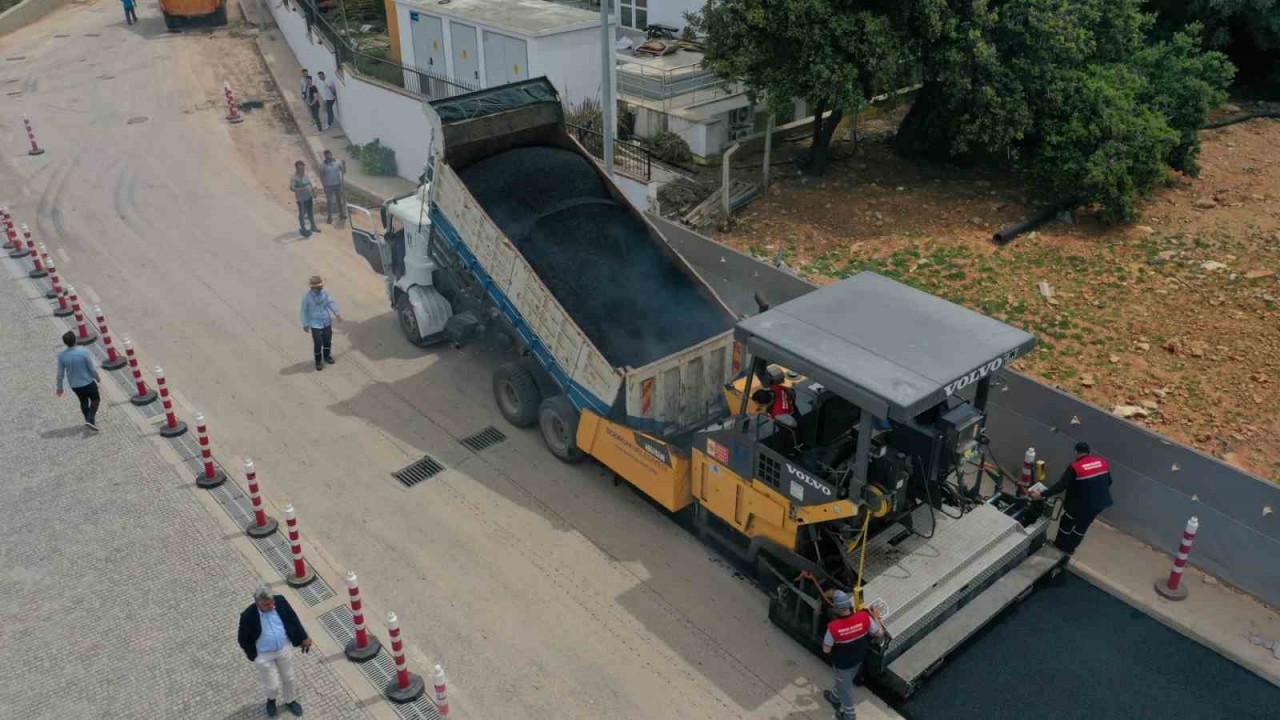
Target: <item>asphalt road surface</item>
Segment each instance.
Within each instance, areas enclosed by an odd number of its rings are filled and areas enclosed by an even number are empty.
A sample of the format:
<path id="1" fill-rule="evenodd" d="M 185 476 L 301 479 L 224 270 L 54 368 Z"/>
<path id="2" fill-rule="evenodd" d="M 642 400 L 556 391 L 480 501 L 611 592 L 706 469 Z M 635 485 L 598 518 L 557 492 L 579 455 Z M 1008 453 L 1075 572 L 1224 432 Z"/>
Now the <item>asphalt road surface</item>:
<path id="1" fill-rule="evenodd" d="M 991 626 L 939 670 L 899 710 L 909 720 L 989 720 L 993 718 L 1035 717 L 1041 720 L 1079 720 L 1187 718 L 1201 720 L 1274 720 L 1280 707 L 1280 689 L 1208 649 L 1184 637 L 1070 573 L 1064 586 L 1040 588 L 1016 609 Z"/>
<path id="2" fill-rule="evenodd" d="M 253 457 L 267 498 L 296 505 L 303 533 L 340 567 L 357 571 L 373 617 L 397 611 L 418 667 L 441 661 L 449 672 L 453 704 L 471 718 L 828 718 L 821 692 L 828 670 L 767 622 L 765 598 L 666 518 L 591 464 L 567 468 L 548 454 L 536 433 L 507 427 L 493 404 L 490 387 L 491 358 L 478 350 L 421 352 L 400 337 L 381 282 L 352 251 L 346 231 L 323 225 L 321 234 L 301 240 L 287 183 L 294 159 L 305 157 L 296 134 L 278 112 L 251 40 L 237 29 L 166 34 L 155 2 L 139 5 L 140 24 L 126 27 L 115 1 L 73 5 L 0 41 L 0 198 L 54 253 L 60 271 L 90 304 L 101 302 L 117 339 L 132 337 L 144 367 L 163 365 L 174 392 L 207 415 L 215 456 L 234 472 L 243 457 Z M 346 318 L 334 327 L 337 365 L 315 373 L 298 306 L 311 274 L 324 275 Z M 424 484 L 404 489 L 389 474 L 428 453 L 449 469 Z M 242 98 L 266 101 L 240 125 L 227 125 L 220 92 L 228 78 Z M 507 441 L 477 454 L 457 441 L 492 424 L 507 434 Z M 21 114 L 30 114 L 46 154 L 27 157 Z"/>

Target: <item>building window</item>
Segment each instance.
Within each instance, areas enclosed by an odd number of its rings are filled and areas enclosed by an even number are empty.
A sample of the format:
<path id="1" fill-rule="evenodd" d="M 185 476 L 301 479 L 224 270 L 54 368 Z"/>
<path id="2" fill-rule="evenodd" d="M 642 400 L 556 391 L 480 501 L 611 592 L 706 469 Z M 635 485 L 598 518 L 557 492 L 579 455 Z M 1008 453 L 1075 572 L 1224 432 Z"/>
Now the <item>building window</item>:
<path id="1" fill-rule="evenodd" d="M 648 25 L 647 14 L 647 0 L 619 0 L 620 20 L 622 26 L 640 30 L 646 29 Z"/>

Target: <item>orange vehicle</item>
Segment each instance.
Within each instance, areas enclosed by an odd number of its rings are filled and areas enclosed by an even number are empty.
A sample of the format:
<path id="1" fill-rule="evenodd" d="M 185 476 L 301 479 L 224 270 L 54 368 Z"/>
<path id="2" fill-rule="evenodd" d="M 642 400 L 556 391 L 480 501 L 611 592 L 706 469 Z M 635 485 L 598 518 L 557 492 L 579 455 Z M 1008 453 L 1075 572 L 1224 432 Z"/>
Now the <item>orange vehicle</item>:
<path id="1" fill-rule="evenodd" d="M 227 25 L 227 13 L 226 0 L 160 0 L 160 6 L 166 26 L 172 30 L 197 21 L 203 21 L 215 26 Z"/>

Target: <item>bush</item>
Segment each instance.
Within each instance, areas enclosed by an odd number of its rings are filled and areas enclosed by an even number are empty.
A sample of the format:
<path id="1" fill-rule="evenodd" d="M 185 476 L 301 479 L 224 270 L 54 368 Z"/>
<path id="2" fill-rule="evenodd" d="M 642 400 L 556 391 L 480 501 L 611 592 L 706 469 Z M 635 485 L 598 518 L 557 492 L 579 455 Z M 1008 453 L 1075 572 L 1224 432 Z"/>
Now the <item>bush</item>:
<path id="1" fill-rule="evenodd" d="M 365 173 L 377 176 L 392 176 L 397 174 L 397 166 L 393 149 L 382 145 L 378 138 L 363 146 L 353 144 L 348 146 L 348 150 L 359 162 Z"/>
<path id="2" fill-rule="evenodd" d="M 692 152 L 687 142 L 677 134 L 662 130 L 651 138 L 646 139 L 645 143 L 649 149 L 658 159 L 671 164 L 686 165 L 692 161 Z"/>

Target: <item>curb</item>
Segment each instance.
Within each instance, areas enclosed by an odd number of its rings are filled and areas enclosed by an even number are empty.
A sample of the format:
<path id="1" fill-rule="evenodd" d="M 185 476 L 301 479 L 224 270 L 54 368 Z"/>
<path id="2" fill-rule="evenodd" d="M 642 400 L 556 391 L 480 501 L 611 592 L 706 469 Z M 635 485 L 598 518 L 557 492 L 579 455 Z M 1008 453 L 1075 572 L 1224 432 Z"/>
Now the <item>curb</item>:
<path id="1" fill-rule="evenodd" d="M 1174 617 L 1163 610 L 1162 604 L 1171 602 L 1152 594 L 1153 602 L 1112 581 L 1096 568 L 1072 558 L 1069 568 L 1075 574 L 1099 589 L 1119 599 L 1169 628 L 1228 659 L 1275 686 L 1280 687 L 1280 679 L 1268 664 L 1235 651 L 1192 627 L 1184 621 Z"/>

